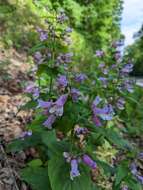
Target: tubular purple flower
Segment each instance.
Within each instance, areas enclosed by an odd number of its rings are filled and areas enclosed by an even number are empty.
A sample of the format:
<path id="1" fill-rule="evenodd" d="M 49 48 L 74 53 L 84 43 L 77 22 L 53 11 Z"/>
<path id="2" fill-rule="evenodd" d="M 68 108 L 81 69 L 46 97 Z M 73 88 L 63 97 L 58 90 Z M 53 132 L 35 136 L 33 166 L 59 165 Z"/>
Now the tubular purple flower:
<path id="1" fill-rule="evenodd" d="M 67 33 L 71 33 L 72 32 L 72 28 L 68 27 L 65 29 L 66 34 Z"/>
<path id="2" fill-rule="evenodd" d="M 104 108 L 103 107 L 100 111 L 99 109 L 99 116 L 104 120 L 108 120 L 106 121 L 114 119 L 113 118 L 114 112 L 111 104 L 106 105 Z M 97 113 L 98 115 L 98 110 Z"/>
<path id="3" fill-rule="evenodd" d="M 88 129 L 87 128 L 79 127 L 75 129 L 75 133 L 77 136 L 80 135 L 84 135 L 88 133 Z"/>
<path id="4" fill-rule="evenodd" d="M 127 186 L 123 186 L 125 187 L 122 187 L 122 190 L 129 190 Z"/>
<path id="5" fill-rule="evenodd" d="M 68 96 L 66 93 L 65 95 L 61 95 L 57 100 L 55 103 L 57 106 L 57 107 L 61 107 L 64 106 L 65 102 L 66 103 Z"/>
<path id="6" fill-rule="evenodd" d="M 105 67 L 105 63 L 100 63 L 98 66 L 98 68 L 104 68 Z"/>
<path id="7" fill-rule="evenodd" d="M 57 58 L 57 65 L 64 63 L 70 63 L 71 61 L 71 59 L 73 55 L 74 54 L 70 52 L 70 53 L 63 54 L 59 54 L 59 56 Z"/>
<path id="8" fill-rule="evenodd" d="M 51 107 L 53 102 L 51 101 L 50 101 L 36 100 L 38 101 L 38 105 L 37 108 L 45 108 L 50 109 L 50 107 Z"/>
<path id="9" fill-rule="evenodd" d="M 47 32 L 43 31 L 41 32 L 40 33 L 40 40 L 43 41 L 44 41 L 48 39 L 48 36 Z"/>
<path id="10" fill-rule="evenodd" d="M 109 70 L 106 68 L 102 70 L 103 74 L 106 75 L 108 74 Z"/>
<path id="11" fill-rule="evenodd" d="M 138 182 L 139 180 L 142 185 L 143 183 L 143 176 L 139 175 L 136 175 L 136 176 L 138 180 Z"/>
<path id="12" fill-rule="evenodd" d="M 121 57 L 121 53 L 120 52 L 116 52 L 115 55 L 116 62 L 117 61 L 119 61 Z"/>
<path id="13" fill-rule="evenodd" d="M 139 154 L 139 158 L 143 159 L 143 152 L 142 152 L 140 153 Z"/>
<path id="14" fill-rule="evenodd" d="M 32 136 L 32 131 L 24 131 L 20 136 L 20 138 L 24 138 L 27 137 Z"/>
<path id="15" fill-rule="evenodd" d="M 52 129 L 52 126 L 56 119 L 56 116 L 54 115 L 50 115 L 47 120 L 42 124 L 49 129 Z"/>
<path id="16" fill-rule="evenodd" d="M 80 94 L 80 91 L 78 89 L 74 88 L 72 88 L 71 91 L 71 95 L 73 102 L 77 102 L 79 98 Z"/>
<path id="17" fill-rule="evenodd" d="M 63 95 L 58 98 L 56 102 L 55 101 L 49 110 L 49 113 L 54 114 L 57 116 L 62 116 L 63 114 L 63 107 L 67 100 L 68 96 L 67 94 L 65 95 Z"/>
<path id="18" fill-rule="evenodd" d="M 102 126 L 101 122 L 99 118 L 99 117 L 103 120 L 108 120 L 106 121 L 111 120 L 112 120 L 114 113 L 112 106 L 113 105 L 108 104 L 106 105 L 102 108 L 98 108 L 97 106 L 100 102 L 102 100 L 98 95 L 93 102 L 91 108 L 93 113 L 92 120 L 93 122 L 97 127 Z"/>
<path id="19" fill-rule="evenodd" d="M 131 173 L 134 175 L 138 174 L 137 173 L 137 167 L 135 163 L 132 163 L 131 166 Z"/>
<path id="20" fill-rule="evenodd" d="M 101 100 L 100 96 L 96 96 L 96 97 L 92 104 L 92 108 L 94 109 L 94 107 L 95 107 L 100 103 L 102 99 Z"/>
<path id="21" fill-rule="evenodd" d="M 123 110 L 125 107 L 124 108 L 125 104 L 125 100 L 123 98 L 119 98 L 117 101 L 116 105 L 119 110 Z"/>
<path id="22" fill-rule="evenodd" d="M 108 83 L 108 82 L 107 78 L 103 77 L 99 77 L 99 79 L 101 82 L 104 88 L 106 88 Z"/>
<path id="23" fill-rule="evenodd" d="M 83 155 L 82 159 L 84 163 L 90 167 L 90 168 L 95 169 L 96 169 L 97 165 L 95 161 L 92 160 L 89 156 L 85 154 L 86 155 Z"/>
<path id="24" fill-rule="evenodd" d="M 63 88 L 67 87 L 68 83 L 67 78 L 65 75 L 60 75 L 57 79 L 57 83 L 59 88 Z"/>
<path id="25" fill-rule="evenodd" d="M 97 50 L 96 52 L 96 56 L 99 57 L 103 57 L 104 56 L 104 52 L 101 50 Z"/>
<path id="26" fill-rule="evenodd" d="M 27 88 L 23 91 L 27 93 L 31 93 L 32 94 L 34 98 L 38 98 L 40 93 L 39 90 L 39 88 L 35 86 L 35 84 L 34 83 L 31 83 L 26 87 Z"/>
<path id="27" fill-rule="evenodd" d="M 130 80 L 128 79 L 124 81 L 123 85 L 124 89 L 126 89 L 128 92 L 133 93 L 134 91 L 133 86 L 133 82 Z"/>
<path id="28" fill-rule="evenodd" d="M 99 118 L 95 115 L 93 115 L 92 118 L 93 123 L 98 127 L 101 127 L 102 125 L 102 124 Z"/>
<path id="29" fill-rule="evenodd" d="M 133 71 L 133 64 L 129 63 L 131 64 L 129 64 L 123 65 L 125 66 L 121 69 L 121 73 L 122 72 L 127 74 Z"/>
<path id="30" fill-rule="evenodd" d="M 87 77 L 85 74 L 77 74 L 74 79 L 75 79 L 76 82 L 81 83 L 88 78 Z"/>
<path id="31" fill-rule="evenodd" d="M 71 162 L 71 166 L 70 177 L 72 181 L 74 178 L 79 176 L 80 174 L 78 167 L 78 161 L 76 159 L 72 159 Z"/>
<path id="32" fill-rule="evenodd" d="M 62 23 L 63 23 L 68 20 L 68 18 L 65 13 L 63 9 L 62 11 L 60 11 L 58 16 L 57 17 L 57 22 Z"/>
<path id="33" fill-rule="evenodd" d="M 40 64 L 42 59 L 42 55 L 39 51 L 34 54 L 34 59 L 36 63 Z"/>

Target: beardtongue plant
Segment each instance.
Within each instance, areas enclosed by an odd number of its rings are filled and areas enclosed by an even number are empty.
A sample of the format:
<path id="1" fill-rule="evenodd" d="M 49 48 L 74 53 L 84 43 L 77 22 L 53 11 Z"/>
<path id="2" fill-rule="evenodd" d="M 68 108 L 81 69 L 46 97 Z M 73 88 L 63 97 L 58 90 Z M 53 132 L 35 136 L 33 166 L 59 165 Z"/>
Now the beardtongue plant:
<path id="1" fill-rule="evenodd" d="M 132 70 L 132 64 L 123 64 L 121 58 L 117 43 L 112 45 L 110 59 L 104 50 L 97 50 L 95 56 L 95 63 L 98 64 L 98 71 L 94 70 L 89 71 L 85 74 L 80 72 L 74 73 L 74 56 L 69 41 L 72 29 L 67 27 L 68 19 L 63 10 L 57 16 L 54 12 L 45 23 L 44 29 L 38 27 L 37 31 L 39 36 L 40 41 L 38 45 L 31 50 L 34 52 L 35 68 L 35 83 L 27 86 L 25 91 L 31 99 L 26 106 L 34 110 L 34 120 L 27 127 L 27 131 L 23 133 L 22 138 L 16 140 L 10 145 L 11 151 L 18 151 L 31 147 L 35 147 L 38 154 L 38 159 L 34 159 L 28 163 L 28 166 L 22 170 L 22 178 L 31 185 L 33 189 L 40 190 L 92 190 L 101 189 L 98 180 L 99 175 L 105 174 L 111 182 L 113 189 L 117 190 L 127 186 L 131 189 L 141 189 L 141 186 L 137 179 L 130 170 L 130 164 L 135 153 L 133 149 L 126 140 L 123 139 L 123 133 L 117 125 L 120 112 L 125 109 L 126 98 L 133 90 L 133 84 L 128 75 Z M 119 162 L 105 162 L 96 154 L 96 150 L 104 145 L 107 141 L 118 153 L 122 152 L 127 156 Z M 97 181 L 92 181 L 89 170 L 101 172 L 97 176 Z"/>

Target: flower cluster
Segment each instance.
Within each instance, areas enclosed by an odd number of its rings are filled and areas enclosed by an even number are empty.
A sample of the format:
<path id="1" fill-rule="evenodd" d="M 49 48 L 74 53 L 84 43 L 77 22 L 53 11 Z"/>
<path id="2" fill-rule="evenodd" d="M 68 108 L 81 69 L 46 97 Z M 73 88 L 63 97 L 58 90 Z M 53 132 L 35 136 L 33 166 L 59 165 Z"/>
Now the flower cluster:
<path id="1" fill-rule="evenodd" d="M 108 121 L 112 120 L 117 112 L 123 110 L 126 102 L 124 97 L 122 97 L 122 92 L 133 92 L 133 84 L 128 76 L 131 71 L 132 73 L 133 65 L 130 63 L 124 65 L 121 61 L 121 53 L 118 48 L 121 44 L 117 43 L 113 43 L 114 52 L 113 57 L 114 63 L 106 64 L 106 59 L 100 63 L 101 59 L 106 57 L 105 51 L 101 50 L 96 50 L 96 60 L 99 59 L 98 70 L 97 72 L 90 76 L 83 73 L 73 73 L 69 65 L 72 61 L 73 53 L 69 49 L 68 45 L 70 41 L 70 34 L 73 30 L 66 25 L 62 25 L 68 19 L 64 11 L 61 11 L 59 15 L 55 18 L 57 23 L 48 22 L 48 29 L 44 29 L 38 28 L 37 30 L 39 34 L 40 43 L 44 43 L 46 49 L 42 48 L 42 51 L 38 50 L 34 55 L 34 60 L 36 64 L 37 70 L 40 69 L 38 77 L 39 87 L 35 84 L 31 84 L 26 88 L 25 92 L 32 94 L 37 105 L 36 110 L 40 114 L 44 115 L 44 119 L 42 121 L 49 134 L 54 128 L 55 132 L 59 132 L 62 128 L 60 124 L 61 120 L 70 125 L 68 131 L 63 129 L 64 137 L 71 147 L 63 154 L 66 162 L 70 164 L 70 178 L 72 181 L 76 177 L 80 176 L 81 171 L 80 166 L 85 165 L 94 170 L 98 167 L 96 163 L 92 158 L 92 153 L 88 150 L 88 140 L 92 134 L 93 126 L 97 131 L 103 130 L 100 128 L 95 128 L 108 125 Z M 134 167 L 131 172 L 141 181 L 143 179 L 137 173 L 137 169 Z M 81 86 L 87 83 L 87 89 L 89 89 L 89 94 L 84 94 L 86 89 Z M 33 135 L 29 132 L 25 132 L 22 137 Z M 93 90 L 88 87 L 90 83 L 96 86 Z M 62 47 L 63 44 L 63 51 L 58 47 Z M 47 39 L 49 43 L 45 43 Z M 41 70 L 45 67 L 45 71 Z M 68 113 L 64 113 L 66 109 Z M 44 74 L 39 74 L 41 71 Z M 65 42 L 67 42 L 66 46 L 65 48 Z M 42 80 L 42 87 L 41 85 Z"/>
<path id="2" fill-rule="evenodd" d="M 98 95 L 93 102 L 92 105 L 93 118 L 92 116 L 94 124 L 99 127 L 100 126 L 102 126 L 102 124 L 100 120 L 100 119 L 108 121 L 108 120 L 112 120 L 114 113 L 113 109 L 111 104 L 108 104 L 106 105 L 102 108 L 97 107 L 102 100 Z"/>

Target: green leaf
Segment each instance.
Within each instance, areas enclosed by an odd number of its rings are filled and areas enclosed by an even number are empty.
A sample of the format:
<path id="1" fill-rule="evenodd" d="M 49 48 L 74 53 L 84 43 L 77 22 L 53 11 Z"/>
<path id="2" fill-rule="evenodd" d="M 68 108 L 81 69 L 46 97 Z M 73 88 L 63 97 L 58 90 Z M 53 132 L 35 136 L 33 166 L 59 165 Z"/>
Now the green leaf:
<path id="1" fill-rule="evenodd" d="M 65 162 L 63 157 L 62 152 L 61 155 L 59 157 L 55 157 L 50 160 L 48 164 L 48 172 L 51 185 L 52 189 L 53 190 L 87 190 L 91 190 L 92 188 L 92 182 L 91 182 L 89 174 L 87 168 L 86 168 L 82 166 L 80 167 L 80 171 L 81 175 L 77 177 L 72 180 L 70 178 L 70 164 Z"/>
<path id="2" fill-rule="evenodd" d="M 131 178 L 129 179 L 128 179 L 125 181 L 128 187 L 132 190 L 142 190 L 142 186 L 143 185 L 139 184 L 140 183 L 135 180 L 136 179 Z"/>
<path id="3" fill-rule="evenodd" d="M 119 185 L 122 180 L 127 176 L 128 176 L 128 169 L 124 166 L 126 165 L 119 165 L 117 168 L 116 175 L 115 186 Z"/>
<path id="4" fill-rule="evenodd" d="M 40 159 L 35 159 L 33 160 L 27 163 L 29 164 L 26 164 L 30 167 L 35 167 L 42 166 L 43 163 L 42 162 Z"/>
<path id="5" fill-rule="evenodd" d="M 38 167 L 29 167 L 22 169 L 21 174 L 22 179 L 28 183 L 32 188 L 32 190 L 51 190 L 50 183 L 49 184 L 48 170 L 46 166 L 46 168 Z"/>
<path id="6" fill-rule="evenodd" d="M 40 142 L 40 137 L 38 133 L 33 134 L 31 137 L 26 137 L 24 140 L 20 139 L 15 140 L 9 144 L 8 143 L 7 150 L 9 152 L 18 152 L 22 150 L 25 150 L 26 148 L 33 147 L 37 146 Z"/>
<path id="7" fill-rule="evenodd" d="M 123 149 L 127 148 L 131 148 L 131 147 L 128 141 L 123 139 L 117 132 L 113 130 L 113 128 L 109 129 L 107 129 L 105 135 L 107 140 L 111 143 L 115 145 L 119 148 Z"/>
<path id="8" fill-rule="evenodd" d="M 59 73 L 58 72 L 57 68 L 52 68 L 48 66 L 48 62 L 47 64 L 40 64 L 38 68 L 37 75 L 39 76 L 43 73 L 45 73 L 49 75 L 50 76 L 55 76 Z"/>
<path id="9" fill-rule="evenodd" d="M 105 175 L 108 176 L 112 175 L 114 172 L 114 168 L 110 166 L 110 165 L 105 162 L 98 160 L 96 161 L 99 167 L 103 168 L 104 172 Z"/>
<path id="10" fill-rule="evenodd" d="M 28 110 L 36 107 L 37 103 L 37 102 L 32 100 L 32 101 L 27 102 L 26 104 L 20 107 L 20 110 Z"/>
<path id="11" fill-rule="evenodd" d="M 56 141 L 57 143 L 57 140 L 55 130 L 51 130 L 53 131 L 46 131 L 42 133 L 41 137 L 42 141 L 46 146 L 51 147 Z"/>

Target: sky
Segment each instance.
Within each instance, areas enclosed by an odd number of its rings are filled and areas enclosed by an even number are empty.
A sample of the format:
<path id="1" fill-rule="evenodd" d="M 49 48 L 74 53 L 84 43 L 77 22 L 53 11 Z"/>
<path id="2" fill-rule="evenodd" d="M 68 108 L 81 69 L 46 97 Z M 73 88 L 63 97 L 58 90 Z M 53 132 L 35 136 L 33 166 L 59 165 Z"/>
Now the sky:
<path id="1" fill-rule="evenodd" d="M 125 36 L 126 38 L 125 42 L 125 46 L 132 44 L 134 42 L 133 35 L 135 33 L 140 29 L 143 22 L 143 0 L 124 0 L 124 8 L 122 18 L 122 22 L 121 24 L 122 28 L 122 32 Z"/>

